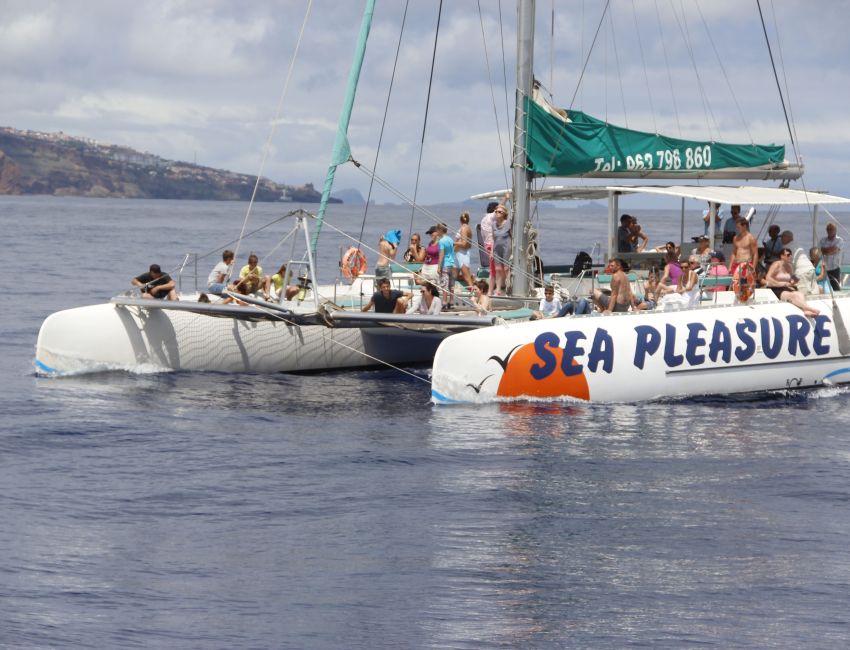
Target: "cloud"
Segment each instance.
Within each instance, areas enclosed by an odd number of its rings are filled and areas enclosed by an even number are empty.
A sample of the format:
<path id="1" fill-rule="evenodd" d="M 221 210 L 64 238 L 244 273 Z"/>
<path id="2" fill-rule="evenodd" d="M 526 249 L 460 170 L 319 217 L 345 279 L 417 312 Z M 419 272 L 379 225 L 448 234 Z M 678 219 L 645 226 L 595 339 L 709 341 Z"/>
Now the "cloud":
<path id="1" fill-rule="evenodd" d="M 280 0 L 272 5 L 225 0 L 137 0 L 133 3 L 105 0 L 6 0 L 0 32 L 0 52 L 5 64 L 0 73 L 0 113 L 10 127 L 56 130 L 145 149 L 169 158 L 189 159 L 246 173 L 256 172 L 307 5 L 306 0 Z M 476 3 L 444 3 L 433 81 L 430 76 L 438 3 L 410 2 L 387 115 L 384 110 L 393 70 L 404 3 L 378 2 L 351 123 L 350 138 L 354 155 L 371 167 L 382 126 L 384 133 L 378 173 L 407 193 L 413 190 L 427 100 L 428 104 L 419 197 L 425 201 L 447 201 L 504 185 L 513 109 L 515 10 L 507 3 Z M 657 130 L 690 139 L 717 138 L 733 142 L 789 142 L 756 8 L 736 0 L 694 3 L 636 0 L 632 3 L 613 3 L 614 20 L 606 20 L 584 74 L 576 104 L 591 113 L 642 130 Z M 782 85 L 790 85 L 790 105 L 810 175 L 835 181 L 830 189 L 850 193 L 850 182 L 831 172 L 846 167 L 841 154 L 850 144 L 843 107 L 848 102 L 850 43 L 843 32 L 850 20 L 850 5 L 832 0 L 813 6 L 801 0 L 762 5 Z M 315 0 L 275 136 L 266 174 L 278 181 L 321 184 L 327 166 L 361 18 L 361 3 Z M 605 1 L 601 0 L 558 11 L 553 25 L 548 6 L 539 8 L 535 72 L 562 106 L 573 97 Z M 368 181 L 359 170 L 340 170 L 339 177 L 365 190 Z M 378 201 L 391 198 L 381 189 Z"/>
<path id="2" fill-rule="evenodd" d="M 116 91 L 117 92 L 90 93 L 70 98 L 56 109 L 54 114 L 57 118 L 79 121 L 90 121 L 101 120 L 106 118 L 138 126 L 158 128 L 191 124 L 195 127 L 201 127 L 223 120 L 242 120 L 255 116 L 255 108 L 247 105 L 233 105 L 213 106 L 203 102 L 144 94 Z"/>
<path id="3" fill-rule="evenodd" d="M 49 46 L 54 30 L 54 21 L 45 11 L 35 13 L 25 13 L 15 16 L 11 16 L 9 20 L 0 25 L 0 55 L 4 60 L 27 59 L 32 57 Z"/>
<path id="4" fill-rule="evenodd" d="M 267 17 L 254 15 L 237 16 L 216 11 L 216 3 L 173 1 L 160 4 L 145 3 L 145 11 L 136 11 L 128 36 L 127 48 L 131 64 L 148 74 L 162 74 L 175 77 L 229 78 L 238 75 L 250 74 L 253 68 L 255 47 L 262 44 L 269 32 L 270 22 Z"/>

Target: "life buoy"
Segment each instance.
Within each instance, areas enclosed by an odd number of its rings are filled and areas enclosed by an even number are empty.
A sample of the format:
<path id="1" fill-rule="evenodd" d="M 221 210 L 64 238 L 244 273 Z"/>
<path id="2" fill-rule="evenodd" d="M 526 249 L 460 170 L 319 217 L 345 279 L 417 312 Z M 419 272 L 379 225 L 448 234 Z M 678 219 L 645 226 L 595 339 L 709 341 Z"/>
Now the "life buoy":
<path id="1" fill-rule="evenodd" d="M 367 271 L 367 261 L 364 253 L 357 248 L 352 247 L 347 250 L 342 259 L 341 264 L 342 273 L 346 279 L 353 279 Z"/>
<path id="2" fill-rule="evenodd" d="M 737 265 L 733 273 L 733 281 L 732 288 L 740 303 L 747 303 L 754 292 L 756 279 L 755 270 L 750 262 L 744 262 Z"/>

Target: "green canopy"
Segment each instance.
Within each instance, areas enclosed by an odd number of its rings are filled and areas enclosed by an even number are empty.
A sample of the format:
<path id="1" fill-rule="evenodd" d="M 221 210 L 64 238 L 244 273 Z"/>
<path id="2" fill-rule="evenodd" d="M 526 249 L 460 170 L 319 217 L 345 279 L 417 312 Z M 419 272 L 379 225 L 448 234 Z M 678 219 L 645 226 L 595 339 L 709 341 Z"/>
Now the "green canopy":
<path id="1" fill-rule="evenodd" d="M 569 119 L 554 114 L 536 102 L 525 99 L 528 123 L 527 152 L 529 171 L 535 175 L 565 177 L 591 174 L 601 176 L 664 174 L 669 176 L 684 175 L 696 175 L 721 170 L 779 169 L 787 166 L 784 146 L 728 144 L 691 141 L 627 129 L 606 123 L 579 111 L 562 111 Z"/>

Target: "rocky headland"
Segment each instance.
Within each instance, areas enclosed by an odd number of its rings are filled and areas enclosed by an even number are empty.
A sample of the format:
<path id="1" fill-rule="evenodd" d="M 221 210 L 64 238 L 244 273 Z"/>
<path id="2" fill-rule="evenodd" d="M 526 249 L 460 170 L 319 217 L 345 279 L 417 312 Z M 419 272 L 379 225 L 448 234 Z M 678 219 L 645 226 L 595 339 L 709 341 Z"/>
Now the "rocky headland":
<path id="1" fill-rule="evenodd" d="M 167 160 L 153 154 L 115 145 L 101 144 L 93 140 L 74 137 L 61 133 L 48 133 L 0 127 L 0 194 L 165 199 L 224 200 L 249 200 L 257 177 L 178 161 Z M 281 184 L 262 178 L 258 187 L 256 201 L 287 201 L 303 203 L 319 202 L 321 194 L 309 183 L 299 186 Z M 330 200 L 339 204 L 339 198 Z"/>

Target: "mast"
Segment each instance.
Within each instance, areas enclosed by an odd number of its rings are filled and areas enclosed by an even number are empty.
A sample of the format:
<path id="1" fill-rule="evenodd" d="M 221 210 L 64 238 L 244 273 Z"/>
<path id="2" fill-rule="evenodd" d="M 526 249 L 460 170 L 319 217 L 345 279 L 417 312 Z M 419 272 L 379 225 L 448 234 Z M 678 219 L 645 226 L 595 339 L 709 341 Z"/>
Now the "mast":
<path id="1" fill-rule="evenodd" d="M 315 257 L 317 243 L 322 227 L 325 212 L 333 185 L 336 168 L 349 160 L 351 156 L 347 133 L 369 34 L 374 10 L 374 0 L 367 0 L 361 23 L 359 38 L 350 70 L 347 88 L 340 117 L 332 154 L 332 159 L 327 172 L 316 220 L 316 229 L 310 243 L 311 256 Z"/>
<path id="2" fill-rule="evenodd" d="M 530 261 L 527 256 L 528 240 L 527 226 L 530 219 L 530 176 L 527 171 L 526 141 L 527 125 L 527 117 L 524 100 L 532 98 L 535 0 L 517 0 L 517 78 L 516 101 L 512 163 L 513 189 L 512 198 L 514 211 L 512 225 L 512 246 L 511 285 L 513 295 L 526 296 L 531 292 L 531 274 Z"/>

